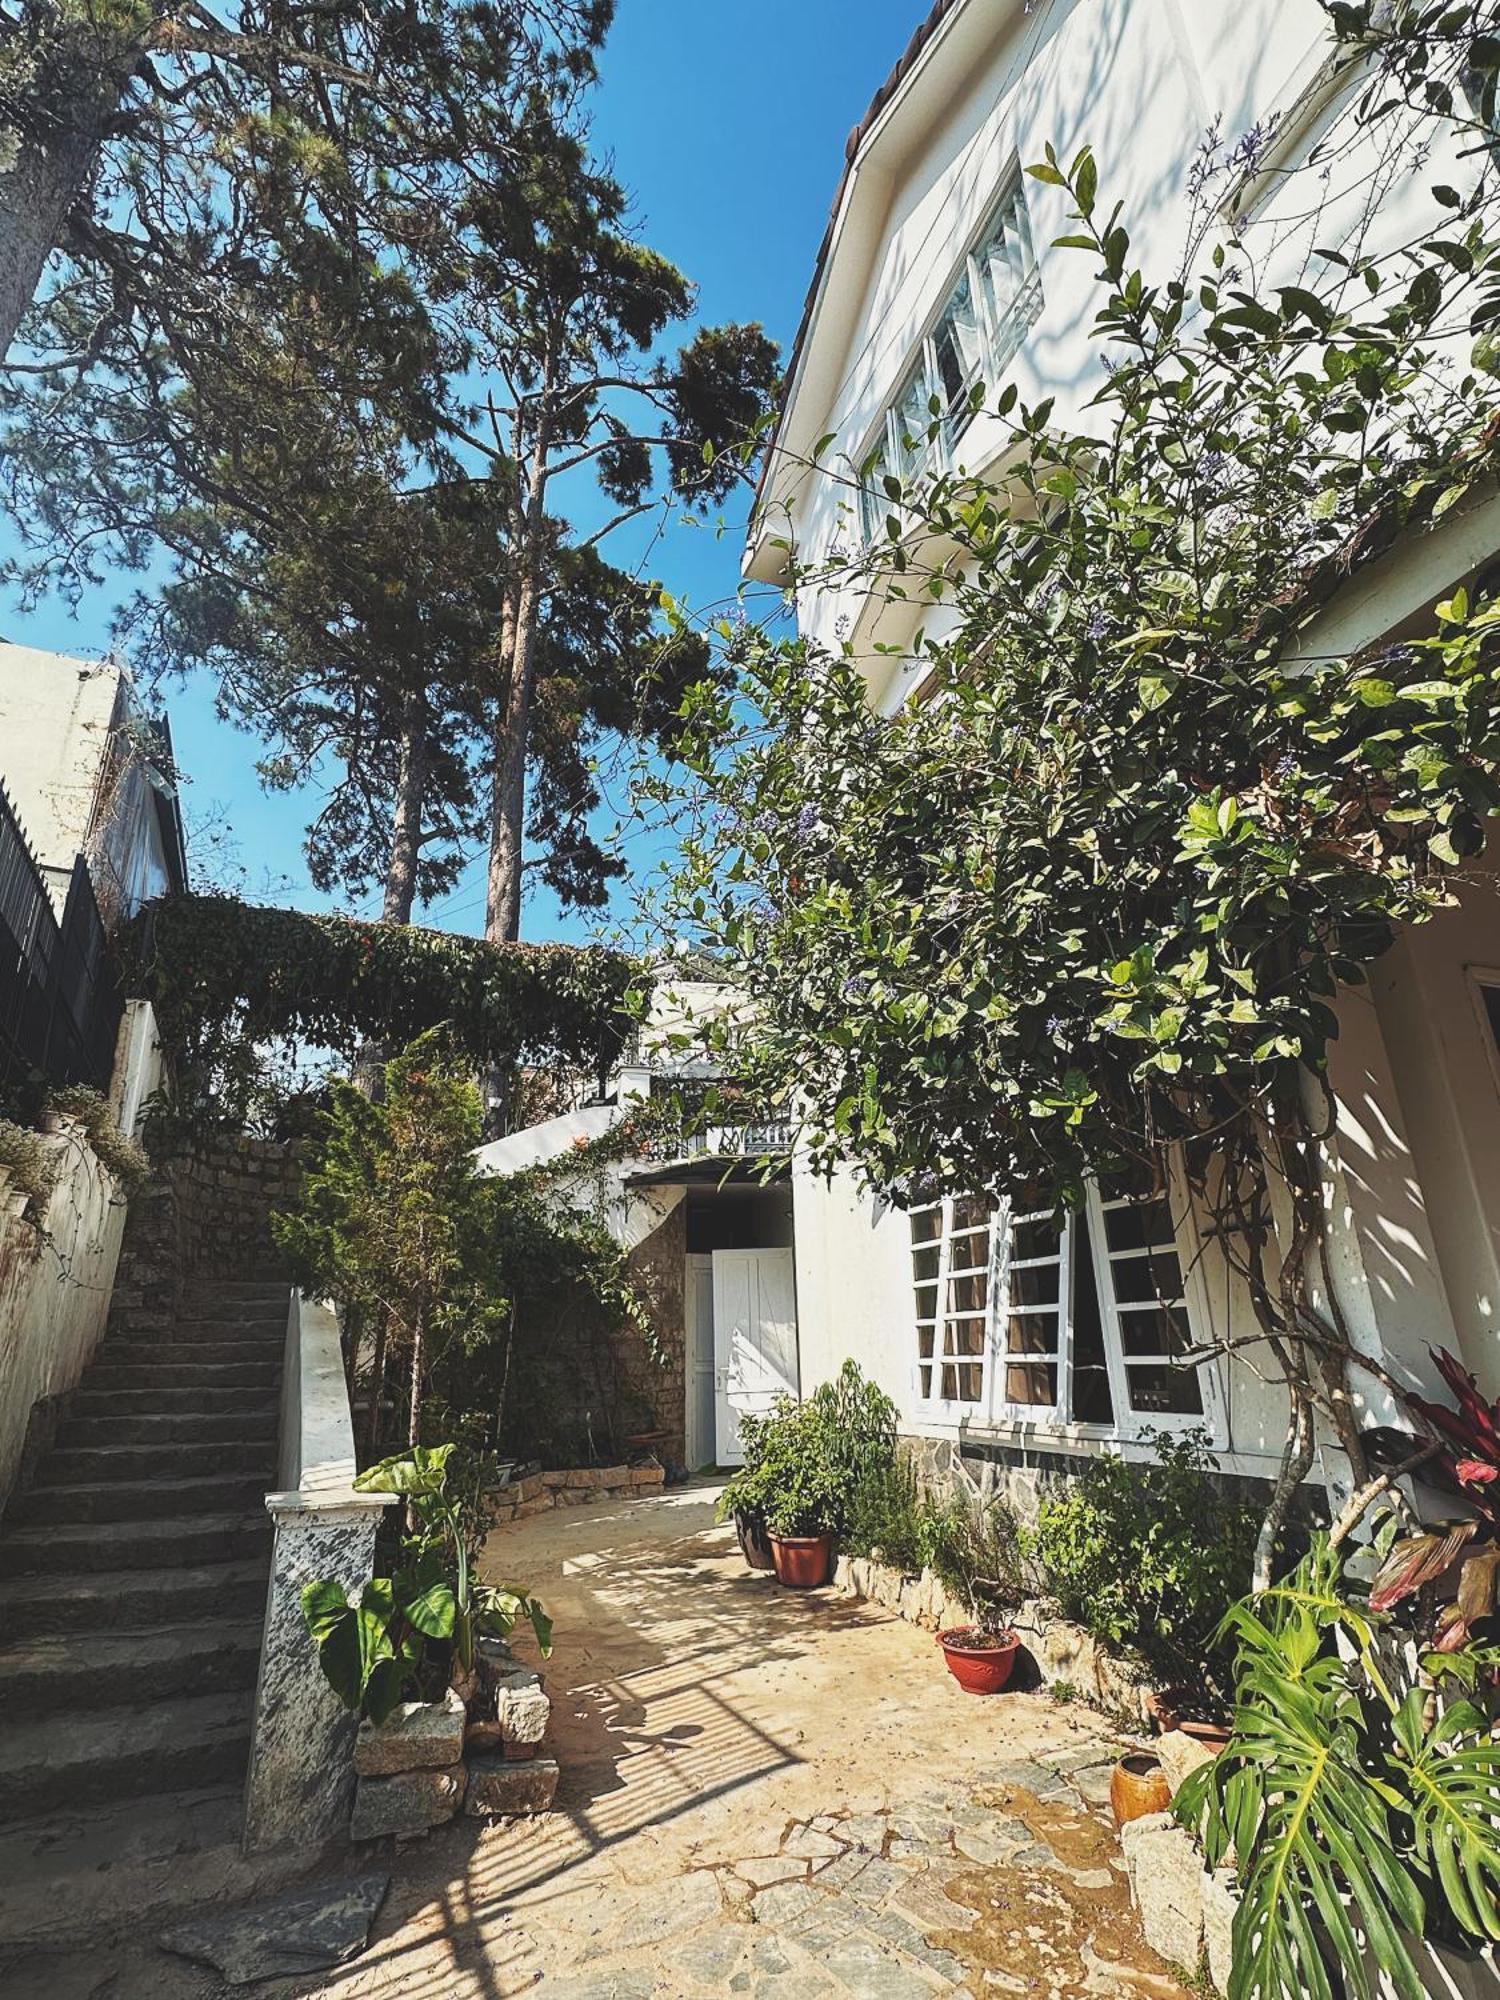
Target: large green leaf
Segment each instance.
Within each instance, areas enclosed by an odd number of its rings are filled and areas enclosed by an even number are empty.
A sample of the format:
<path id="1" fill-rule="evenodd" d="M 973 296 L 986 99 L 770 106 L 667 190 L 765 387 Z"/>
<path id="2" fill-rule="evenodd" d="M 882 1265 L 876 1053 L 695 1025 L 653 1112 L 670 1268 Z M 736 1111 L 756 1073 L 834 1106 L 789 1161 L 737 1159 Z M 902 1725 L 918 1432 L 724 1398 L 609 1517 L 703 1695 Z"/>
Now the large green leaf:
<path id="1" fill-rule="evenodd" d="M 453 1636 L 457 1606 L 455 1592 L 445 1575 L 441 1558 L 429 1551 L 412 1570 L 400 1573 L 395 1580 L 396 1606 L 415 1629 L 429 1639 L 449 1639 Z"/>
<path id="2" fill-rule="evenodd" d="M 1420 1687 L 1409 1693 L 1393 1721 L 1397 1755 L 1391 1760 L 1392 1776 L 1411 1803 L 1414 1846 L 1418 1855 L 1437 1876 L 1452 1914 L 1470 1932 L 1500 1940 L 1500 1753 L 1483 1712 L 1470 1701 L 1458 1701 L 1437 1717 L 1430 1730 L 1424 1730 L 1423 1717 L 1428 1697 Z"/>
<path id="3" fill-rule="evenodd" d="M 456 1447 L 452 1442 L 436 1447 L 417 1447 L 379 1462 L 356 1477 L 354 1484 L 356 1490 L 370 1492 L 388 1492 L 406 1495 L 423 1495 L 440 1491 L 446 1482 L 448 1460 Z"/>

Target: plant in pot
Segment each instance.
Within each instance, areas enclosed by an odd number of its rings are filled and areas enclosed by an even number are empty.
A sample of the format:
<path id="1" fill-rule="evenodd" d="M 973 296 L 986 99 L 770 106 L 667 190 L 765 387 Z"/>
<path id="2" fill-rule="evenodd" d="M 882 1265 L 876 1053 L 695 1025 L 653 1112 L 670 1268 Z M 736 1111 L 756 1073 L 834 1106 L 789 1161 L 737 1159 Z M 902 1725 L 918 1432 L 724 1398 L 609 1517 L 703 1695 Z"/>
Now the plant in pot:
<path id="1" fill-rule="evenodd" d="M 540 1602 L 525 1591 L 487 1585 L 477 1581 L 479 1477 L 472 1493 L 453 1476 L 456 1446 L 419 1447 L 381 1462 L 355 1479 L 358 1491 L 400 1493 L 407 1502 L 407 1528 L 392 1576 L 372 1578 L 355 1603 L 340 1583 L 325 1578 L 308 1584 L 302 1594 L 303 1613 L 326 1679 L 347 1709 L 379 1726 L 403 1700 L 441 1701 L 451 1686 L 469 1710 L 482 1695 L 477 1646 L 482 1636 L 505 1640 L 521 1621 L 529 1622 L 544 1656 L 550 1653 L 552 1624 Z"/>
<path id="2" fill-rule="evenodd" d="M 1232 1858 L 1239 1880 L 1228 2000 L 1265 2000 L 1295 1993 L 1313 2000 L 1373 2000 L 1393 1992 L 1412 2000 L 1430 1992 L 1489 1991 L 1496 1976 L 1492 1947 L 1500 1937 L 1500 1841 L 1496 1834 L 1500 1744 L 1495 1738 L 1493 1676 L 1500 1650 L 1488 1643 L 1440 1653 L 1372 1607 L 1369 1592 L 1343 1558 L 1322 1534 L 1289 1577 L 1230 1609 L 1224 1631 L 1235 1647 L 1233 1725 L 1227 1748 L 1182 1783 L 1172 1809 L 1202 1839 L 1210 1869 Z"/>
<path id="3" fill-rule="evenodd" d="M 740 1441 L 744 1456 L 743 1463 L 730 1478 L 718 1502 L 717 1513 L 719 1519 L 733 1518 L 741 1552 L 751 1570 L 770 1572 L 774 1566 L 764 1513 L 766 1486 L 763 1470 L 764 1451 L 763 1434 L 767 1419 L 746 1413 L 740 1419 Z"/>
<path id="4" fill-rule="evenodd" d="M 941 1629 L 936 1636 L 949 1672 L 967 1693 L 999 1693 L 1009 1682 L 1021 1647 L 1006 1615 L 1023 1594 L 1020 1536 L 1014 1516 L 1003 1502 L 992 1498 L 972 1505 L 956 1495 L 941 1503 L 928 1499 L 919 1506 L 917 1536 L 922 1561 L 967 1608 L 970 1622 Z"/>

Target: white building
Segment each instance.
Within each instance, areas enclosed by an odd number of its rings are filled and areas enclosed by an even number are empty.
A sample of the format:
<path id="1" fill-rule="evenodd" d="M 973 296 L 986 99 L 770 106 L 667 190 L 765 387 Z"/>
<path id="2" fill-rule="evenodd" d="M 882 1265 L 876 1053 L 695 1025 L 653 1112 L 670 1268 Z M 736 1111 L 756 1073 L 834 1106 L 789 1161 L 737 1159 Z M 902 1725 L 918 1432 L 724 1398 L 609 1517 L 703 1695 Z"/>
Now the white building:
<path id="1" fill-rule="evenodd" d="M 945 447 L 971 473 L 993 467 L 1001 439 L 993 420 L 963 412 L 970 383 L 1016 381 L 1024 404 L 1055 397 L 1058 423 L 1082 429 L 1100 365 L 1090 258 L 1047 247 L 1068 228 L 1066 195 L 1021 174 L 1051 143 L 1062 160 L 1090 145 L 1110 198 L 1125 202 L 1136 263 L 1175 270 L 1189 229 L 1191 174 L 1212 127 L 1227 150 L 1256 128 L 1255 168 L 1226 189 L 1237 214 L 1291 212 L 1287 175 L 1348 111 L 1359 80 L 1332 81 L 1326 14 L 1311 0 L 938 0 L 853 134 L 791 361 L 788 392 L 752 527 L 746 574 L 769 584 L 785 581 L 788 543 L 814 567 L 867 535 L 858 468 L 908 457 L 902 437 L 926 434 L 932 394 L 955 408 Z M 1241 1365 L 1171 1366 L 1174 1353 L 1252 1322 L 1228 1269 L 1201 1256 L 1182 1206 L 1092 1198 L 1061 1230 L 1048 1216 L 1000 1223 L 983 1202 L 947 1202 L 910 1216 L 860 1193 L 849 1175 L 828 1182 L 790 1167 L 793 1306 L 777 1278 L 788 1254 L 781 1230 L 708 1261 L 706 1304 L 686 1317 L 689 1461 L 731 1455 L 734 1404 L 749 1407 L 778 1377 L 806 1390 L 853 1356 L 897 1401 L 906 1430 L 1016 1484 L 1103 1448 L 1138 1453 L 1147 1430 L 1206 1424 L 1226 1471 L 1271 1478 L 1287 1441 L 1286 1393 Z M 1500 1377 L 1500 901 L 1469 889 L 1458 907 L 1403 941 L 1374 967 L 1370 987 L 1344 996 L 1332 1062 L 1340 1114 L 1330 1152 L 1337 1301 L 1356 1341 L 1404 1380 L 1441 1397 L 1427 1344 L 1458 1351 L 1493 1395 Z M 1306 650 L 1347 652 L 1375 642 L 1490 565 L 1500 548 L 1500 500 L 1478 500 L 1366 566 L 1306 629 Z M 925 670 L 901 657 L 932 613 L 851 575 L 798 589 L 800 629 L 825 648 L 850 645 L 883 714 L 912 697 Z M 1345 147 L 1315 225 L 1285 225 L 1278 254 L 1300 261 L 1312 226 L 1326 242 L 1363 205 L 1370 139 Z M 1386 187 L 1374 228 L 1396 242 L 1442 172 L 1437 160 L 1422 187 Z M 691 1403 L 708 1371 L 718 1392 L 717 1453 Z M 1396 1415 L 1365 1381 L 1373 1422 Z M 1320 1472 L 1338 1488 L 1341 1466 L 1329 1451 Z M 670 1163 L 651 1173 L 659 1199 Z"/>

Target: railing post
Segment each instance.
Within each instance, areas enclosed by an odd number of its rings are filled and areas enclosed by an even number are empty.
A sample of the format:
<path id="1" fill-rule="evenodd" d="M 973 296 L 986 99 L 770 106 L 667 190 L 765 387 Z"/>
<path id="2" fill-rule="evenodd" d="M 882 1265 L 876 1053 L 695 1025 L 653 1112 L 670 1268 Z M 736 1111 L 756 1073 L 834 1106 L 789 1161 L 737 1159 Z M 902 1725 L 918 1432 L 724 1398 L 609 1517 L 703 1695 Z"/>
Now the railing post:
<path id="1" fill-rule="evenodd" d="M 247 1854 L 284 1846 L 322 1846 L 346 1837 L 353 1793 L 351 1749 L 356 1723 L 328 1687 L 303 1619 L 300 1595 L 308 1582 L 329 1577 L 357 1598 L 373 1573 L 376 1536 L 383 1508 L 395 1497 L 356 1492 L 352 1424 L 336 1318 L 333 1313 L 292 1293 L 283 1379 L 279 1474 L 283 1489 L 265 1496 L 275 1532 L 253 1721 L 251 1756 L 246 1788 L 243 1845 Z"/>

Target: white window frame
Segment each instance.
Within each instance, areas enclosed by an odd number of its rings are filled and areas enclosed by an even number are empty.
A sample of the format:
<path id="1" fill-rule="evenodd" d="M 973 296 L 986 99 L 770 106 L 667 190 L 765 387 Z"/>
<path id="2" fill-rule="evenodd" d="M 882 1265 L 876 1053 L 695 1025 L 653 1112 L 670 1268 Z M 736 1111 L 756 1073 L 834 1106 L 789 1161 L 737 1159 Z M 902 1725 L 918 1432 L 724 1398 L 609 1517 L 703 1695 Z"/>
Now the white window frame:
<path id="1" fill-rule="evenodd" d="M 1180 1174 L 1173 1171 L 1165 1197 L 1173 1208 L 1171 1240 L 1111 1251 L 1105 1218 L 1115 1210 L 1141 1205 L 1141 1197 L 1105 1197 L 1093 1181 L 1087 1184 L 1084 1206 L 1114 1419 L 1106 1425 L 1072 1417 L 1074 1346 L 1072 1284 L 1075 1214 L 1065 1210 L 1059 1227 L 1057 1304 L 1010 1306 L 1010 1270 L 1052 1263 L 1051 1257 L 1011 1264 L 1012 1225 L 1051 1219 L 1051 1211 L 1014 1212 L 1006 1199 L 992 1204 L 989 1223 L 989 1275 L 980 1398 L 976 1401 L 942 1397 L 943 1344 L 947 1320 L 974 1317 L 947 1314 L 948 1280 L 953 1274 L 949 1242 L 953 1199 L 919 1205 L 915 1211 L 941 1214 L 935 1320 L 914 1320 L 913 1386 L 919 1413 L 928 1420 L 1050 1432 L 1061 1436 L 1119 1442 L 1138 1440 L 1148 1431 L 1177 1432 L 1206 1427 L 1215 1445 L 1227 1446 L 1227 1404 L 1221 1366 L 1215 1356 L 1196 1364 L 1202 1413 L 1137 1411 L 1130 1402 L 1130 1376 L 1134 1369 L 1171 1365 L 1169 1353 L 1126 1354 L 1122 1322 L 1137 1313 L 1154 1315 L 1165 1306 L 1185 1313 L 1191 1341 L 1202 1346 L 1210 1308 L 1197 1258 L 1184 1257 L 1181 1236 L 1190 1205 Z M 1182 1289 L 1176 1299 L 1119 1303 L 1115 1294 L 1114 1269 L 1118 1264 L 1148 1260 L 1170 1252 L 1177 1260 Z M 1058 1395 L 1052 1405 L 1021 1403 L 1005 1395 L 1006 1369 L 1025 1364 L 1054 1367 Z M 1039 1317 L 1056 1312 L 1056 1349 L 1008 1352 L 1005 1323 L 1011 1316 Z M 919 1328 L 932 1325 L 933 1353 L 930 1364 L 921 1361 Z M 931 1365 L 932 1391 L 923 1396 L 921 1368 Z M 980 1365 L 979 1356 L 962 1356 L 958 1365 Z"/>
<path id="2" fill-rule="evenodd" d="M 884 474 L 910 460 L 907 480 L 952 470 L 954 450 L 976 413 L 968 405 L 968 395 L 977 381 L 996 388 L 998 376 L 1019 349 L 1042 309 L 1043 297 L 1020 164 L 1013 160 L 1003 180 L 1001 192 L 944 288 L 941 304 L 900 374 L 898 386 L 855 461 L 859 481 L 858 515 L 861 540 L 866 547 L 880 539 L 894 505 L 880 483 Z M 981 354 L 956 402 L 946 397 L 937 355 L 936 337 L 966 281 L 981 332 Z M 981 260 L 1002 227 L 1010 231 L 1015 244 L 1018 282 L 1002 313 L 997 311 Z M 936 437 L 913 439 L 913 452 L 907 453 L 899 411 L 915 378 L 926 386 L 928 410 L 934 397 L 944 406 L 941 416 L 928 415 L 923 432 L 938 424 Z M 874 459 L 867 479 L 862 469 Z"/>

